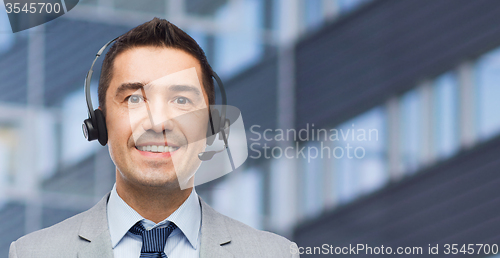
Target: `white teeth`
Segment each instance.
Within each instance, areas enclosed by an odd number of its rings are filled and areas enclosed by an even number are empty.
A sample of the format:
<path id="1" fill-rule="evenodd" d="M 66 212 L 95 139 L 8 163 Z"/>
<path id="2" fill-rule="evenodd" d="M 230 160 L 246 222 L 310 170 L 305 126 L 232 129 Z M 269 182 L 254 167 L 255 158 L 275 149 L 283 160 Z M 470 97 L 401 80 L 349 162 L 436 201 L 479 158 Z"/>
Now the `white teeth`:
<path id="1" fill-rule="evenodd" d="M 177 147 L 165 146 L 149 145 L 147 146 L 141 146 L 137 147 L 138 149 L 142 151 L 155 152 L 173 152 L 177 150 L 179 148 Z"/>

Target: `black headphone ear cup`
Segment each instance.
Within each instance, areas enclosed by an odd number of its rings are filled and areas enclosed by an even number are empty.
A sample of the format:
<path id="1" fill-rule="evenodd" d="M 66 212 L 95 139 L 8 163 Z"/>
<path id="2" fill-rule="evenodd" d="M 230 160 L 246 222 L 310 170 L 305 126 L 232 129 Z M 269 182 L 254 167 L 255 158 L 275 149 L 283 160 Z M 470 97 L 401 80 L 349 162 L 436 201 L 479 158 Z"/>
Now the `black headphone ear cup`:
<path id="1" fill-rule="evenodd" d="M 210 115 L 209 122 L 207 128 L 207 145 L 212 145 L 215 140 L 216 133 L 217 134 L 220 130 L 220 122 L 221 118 L 218 110 L 214 108 L 210 108 Z"/>
<path id="2" fill-rule="evenodd" d="M 92 119 L 88 118 L 89 119 L 85 119 L 82 125 L 82 128 L 84 136 L 88 141 L 96 140 L 98 137 L 98 132 L 94 127 L 93 122 L 92 124 Z"/>
<path id="3" fill-rule="evenodd" d="M 107 143 L 108 138 L 107 131 L 104 114 L 103 113 L 100 109 L 96 109 L 94 112 L 97 124 L 96 127 L 97 127 L 98 135 L 98 139 L 99 143 L 103 146 L 105 146 Z"/>

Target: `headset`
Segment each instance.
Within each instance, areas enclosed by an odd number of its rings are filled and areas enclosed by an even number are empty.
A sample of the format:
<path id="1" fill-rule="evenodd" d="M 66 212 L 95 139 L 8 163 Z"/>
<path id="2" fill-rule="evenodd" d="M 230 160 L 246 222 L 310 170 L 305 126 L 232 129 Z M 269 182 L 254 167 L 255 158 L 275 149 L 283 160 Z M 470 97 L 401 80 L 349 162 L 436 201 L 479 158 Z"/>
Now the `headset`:
<path id="1" fill-rule="evenodd" d="M 218 109 L 209 107 L 209 123 L 207 127 L 207 145 L 212 145 L 215 140 L 216 133 L 219 133 L 219 138 L 224 141 L 224 146 L 222 149 L 202 152 L 198 154 L 199 159 L 203 161 L 209 160 L 217 153 L 227 150 L 233 170 L 234 168 L 233 161 L 229 150 L 228 143 L 230 121 L 226 117 L 226 110 L 227 102 L 226 93 L 222 82 L 217 74 L 213 71 L 212 76 L 218 84 L 221 95 L 221 99 L 222 105 L 220 114 Z M 82 128 L 84 136 L 89 142 L 97 139 L 102 146 L 107 145 L 108 137 L 104 114 L 100 109 L 93 109 L 90 91 L 90 85 L 93 72 L 93 68 L 97 60 L 102 54 L 106 48 L 118 39 L 118 37 L 106 43 L 98 52 L 85 78 L 84 86 L 89 118 L 85 119 L 82 125 Z"/>

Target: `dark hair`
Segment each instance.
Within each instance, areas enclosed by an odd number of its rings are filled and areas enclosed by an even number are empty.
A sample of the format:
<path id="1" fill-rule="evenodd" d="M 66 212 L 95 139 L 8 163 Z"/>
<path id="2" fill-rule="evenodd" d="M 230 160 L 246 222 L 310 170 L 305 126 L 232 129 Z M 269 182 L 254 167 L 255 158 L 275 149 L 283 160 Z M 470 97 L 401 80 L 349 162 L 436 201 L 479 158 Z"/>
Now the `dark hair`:
<path id="1" fill-rule="evenodd" d="M 213 71 L 207 60 L 204 52 L 193 38 L 173 24 L 164 19 L 155 18 L 132 29 L 118 38 L 110 48 L 103 61 L 98 89 L 98 93 L 99 105 L 105 114 L 105 96 L 112 77 L 113 65 L 114 59 L 121 53 L 134 47 L 148 46 L 159 47 L 168 47 L 183 50 L 197 59 L 200 63 L 203 78 L 202 79 L 204 89 L 208 97 L 210 106 L 215 103 L 215 97 L 214 86 L 212 78 Z"/>

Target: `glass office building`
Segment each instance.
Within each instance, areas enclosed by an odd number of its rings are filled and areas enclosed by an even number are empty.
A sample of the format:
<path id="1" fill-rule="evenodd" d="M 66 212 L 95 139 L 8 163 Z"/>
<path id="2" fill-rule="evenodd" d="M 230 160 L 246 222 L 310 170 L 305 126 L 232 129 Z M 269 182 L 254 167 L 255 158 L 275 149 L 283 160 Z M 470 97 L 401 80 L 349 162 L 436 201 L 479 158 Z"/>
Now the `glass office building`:
<path id="1" fill-rule="evenodd" d="M 500 133 L 500 88 L 497 84 L 500 72 L 500 3 L 493 0 L 408 0 L 404 1 L 360 0 L 183 0 L 151 1 L 137 6 L 137 1 L 113 0 L 83 1 L 68 14 L 43 26 L 13 35 L 6 33 L 0 34 L 0 77 L 4 94 L 0 95 L 0 215 L 3 222 L 0 252 L 7 253 L 10 242 L 24 234 L 56 223 L 90 207 L 112 188 L 114 180 L 114 168 L 106 149 L 81 137 L 80 123 L 87 117 L 82 89 L 83 79 L 97 50 L 110 39 L 155 16 L 164 17 L 185 30 L 201 44 L 214 68 L 224 80 L 229 104 L 240 108 L 247 131 L 249 158 L 241 168 L 224 177 L 197 187 L 198 194 L 218 211 L 254 227 L 283 234 L 303 246 L 363 244 L 393 246 L 423 246 L 451 243 L 498 243 L 500 229 L 498 204 Z M 6 18 L 0 15 L 0 29 L 8 28 Z M 289 133 L 292 137 L 280 137 L 279 129 Z M 97 93 L 97 79 L 91 92 Z"/>

